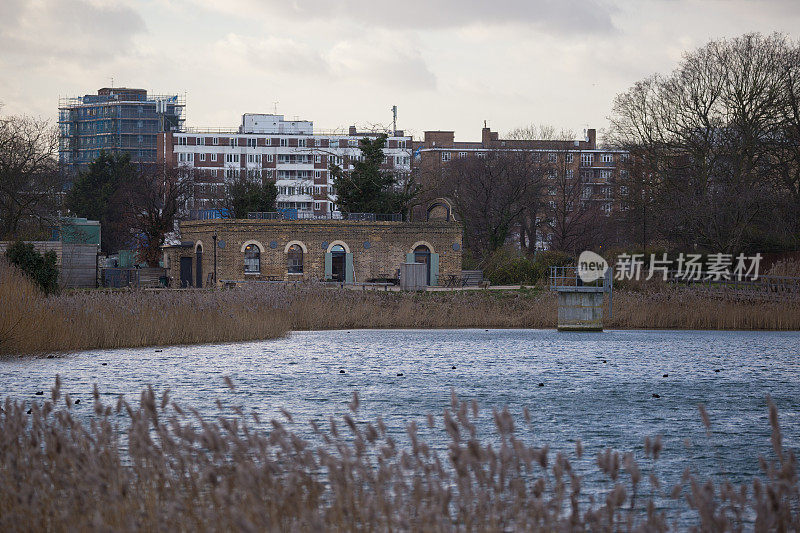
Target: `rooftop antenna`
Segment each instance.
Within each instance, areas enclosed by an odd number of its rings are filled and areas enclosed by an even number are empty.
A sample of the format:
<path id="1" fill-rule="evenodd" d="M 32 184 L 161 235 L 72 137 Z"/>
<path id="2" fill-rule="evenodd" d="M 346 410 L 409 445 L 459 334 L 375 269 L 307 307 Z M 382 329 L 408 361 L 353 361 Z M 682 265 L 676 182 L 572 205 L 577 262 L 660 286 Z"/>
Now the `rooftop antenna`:
<path id="1" fill-rule="evenodd" d="M 391 110 L 393 114 L 393 131 L 392 129 L 393 136 L 396 136 L 397 134 L 396 121 L 397 123 L 397 106 L 393 105 L 391 109 Z"/>
<path id="2" fill-rule="evenodd" d="M 277 115 L 277 107 L 279 102 L 278 101 L 274 101 L 273 103 L 274 109 L 274 114 Z"/>
<path id="3" fill-rule="evenodd" d="M 111 88 L 114 88 L 114 80 L 113 75 L 110 79 L 111 84 Z"/>

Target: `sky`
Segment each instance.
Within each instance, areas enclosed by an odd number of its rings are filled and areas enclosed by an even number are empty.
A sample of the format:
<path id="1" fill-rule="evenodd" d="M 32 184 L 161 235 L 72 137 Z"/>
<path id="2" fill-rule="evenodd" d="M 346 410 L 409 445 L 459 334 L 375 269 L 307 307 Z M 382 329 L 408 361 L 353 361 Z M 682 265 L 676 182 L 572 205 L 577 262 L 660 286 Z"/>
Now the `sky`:
<path id="1" fill-rule="evenodd" d="M 0 101 L 3 114 L 30 114 L 56 120 L 59 97 L 96 93 L 97 88 L 112 85 L 143 88 L 158 94 L 186 94 L 188 127 L 235 128 L 243 112 L 277 112 L 291 119 L 313 120 L 316 129 L 391 126 L 391 106 L 398 105 L 398 127 L 420 138 L 425 130 L 455 130 L 457 140 L 479 140 L 484 121 L 502 135 L 517 127 L 544 123 L 580 136 L 585 128 L 606 129 L 614 97 L 649 74 L 674 70 L 683 54 L 713 40 L 754 32 L 781 32 L 796 40 L 800 35 L 800 0 L 400 0 L 0 0 Z"/>

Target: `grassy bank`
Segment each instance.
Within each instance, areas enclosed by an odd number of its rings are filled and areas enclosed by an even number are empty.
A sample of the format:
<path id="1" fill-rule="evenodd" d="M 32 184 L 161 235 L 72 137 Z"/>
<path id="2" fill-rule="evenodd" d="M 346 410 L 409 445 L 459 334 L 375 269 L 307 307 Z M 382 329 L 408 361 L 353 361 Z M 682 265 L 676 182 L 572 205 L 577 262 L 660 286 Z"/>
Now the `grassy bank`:
<path id="1" fill-rule="evenodd" d="M 333 289 L 312 285 L 294 287 L 256 285 L 221 291 L 75 291 L 45 298 L 18 270 L 0 264 L 0 356 L 105 348 L 225 342 L 275 338 L 293 330 L 382 328 L 554 328 L 557 322 L 556 297 L 548 291 L 537 289 L 498 291 L 472 291 L 409 293 Z M 662 287 L 655 289 L 614 291 L 614 318 L 605 322 L 606 328 L 633 329 L 717 329 L 800 330 L 800 302 L 725 300 L 684 287 Z"/>
<path id="2" fill-rule="evenodd" d="M 208 421 L 195 411 L 172 403 L 166 391 L 159 399 L 151 389 L 143 391 L 139 407 L 119 399 L 115 407 L 102 404 L 96 391 L 92 424 L 81 422 L 69 397 L 62 398 L 57 381 L 49 400 L 28 403 L 6 400 L 0 413 L 0 463 L 10 467 L 0 469 L 0 531 L 625 531 L 699 530 L 704 531 L 787 531 L 800 529 L 800 510 L 796 460 L 791 449 L 783 448 L 776 407 L 769 401 L 773 452 L 761 461 L 761 476 L 740 485 L 687 468 L 679 484 L 667 486 L 658 480 L 654 466 L 662 453 L 661 437 L 647 438 L 638 452 L 596 451 L 595 461 L 580 460 L 584 452 L 579 441 L 572 452 L 556 454 L 531 444 L 538 436 L 525 410 L 525 420 L 515 420 L 507 410 L 481 413 L 476 403 L 459 402 L 453 394 L 451 407 L 439 416 L 427 416 L 431 435 L 439 433 L 447 443 L 447 452 L 436 452 L 419 433 L 415 421 L 408 421 L 406 438 L 391 437 L 381 420 L 362 420 L 358 413 L 358 396 L 354 395 L 350 414 L 319 426 L 312 422 L 315 437 L 302 437 L 293 431 L 291 414 L 272 422 L 268 433 L 256 415 L 244 415 L 239 409 Z M 495 428 L 487 433 L 479 431 L 478 417 L 493 416 Z M 708 431 L 712 424 L 701 405 L 700 415 Z"/>
<path id="3" fill-rule="evenodd" d="M 0 356 L 105 348 L 208 343 L 274 338 L 286 334 L 290 328 L 285 293 L 280 291 L 236 292 L 184 291 L 158 292 L 128 291 L 77 291 L 46 298 L 18 269 L 0 263 Z"/>

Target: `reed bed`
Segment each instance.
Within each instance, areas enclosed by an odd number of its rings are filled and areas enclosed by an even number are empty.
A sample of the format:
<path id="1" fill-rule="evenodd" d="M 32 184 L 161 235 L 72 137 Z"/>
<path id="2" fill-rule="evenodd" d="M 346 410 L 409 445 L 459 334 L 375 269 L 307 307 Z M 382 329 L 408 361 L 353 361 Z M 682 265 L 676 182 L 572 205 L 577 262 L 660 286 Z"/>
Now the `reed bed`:
<path id="1" fill-rule="evenodd" d="M 290 290 L 292 329 L 303 330 L 373 328 L 554 328 L 557 323 L 557 302 L 554 293 L 533 290 L 433 292 L 414 294 L 404 293 L 301 288 Z M 689 329 L 800 330 L 800 301 L 752 301 L 725 299 L 683 287 L 662 286 L 654 290 L 636 291 L 627 290 L 615 291 L 613 298 L 614 310 L 612 319 L 605 319 L 606 328 L 629 329 Z"/>
<path id="2" fill-rule="evenodd" d="M 242 286 L 229 290 L 175 290 L 171 291 L 101 290 L 73 291 L 46 298 L 20 271 L 0 260 L 0 357 L 93 349 L 228 342 L 276 338 L 292 330 L 379 328 L 554 328 L 558 321 L 555 295 L 542 289 L 408 293 L 335 289 L 315 284 Z M 800 300 L 772 301 L 734 300 L 685 287 L 649 286 L 637 290 L 615 290 L 613 318 L 605 322 L 606 328 L 633 329 L 697 329 L 800 330 Z"/>
<path id="3" fill-rule="evenodd" d="M 208 343 L 275 338 L 286 334 L 290 327 L 286 310 L 288 306 L 284 291 L 256 290 L 233 292 L 185 291 L 76 291 L 46 298 L 23 273 L 6 263 L 0 263 L 0 357 L 18 354 L 32 354 L 106 348 Z"/>
<path id="4" fill-rule="evenodd" d="M 663 449 L 660 437 L 644 439 L 643 451 L 623 453 L 609 448 L 597 454 L 594 461 L 582 460 L 584 451 L 579 441 L 572 452 L 555 452 L 528 444 L 535 432 L 527 410 L 519 421 L 505 409 L 488 413 L 452 395 L 451 405 L 440 416 L 427 416 L 428 432 L 441 434 L 448 443 L 445 453 L 434 450 L 421 436 L 417 424 L 409 420 L 403 444 L 392 438 L 381 420 L 360 420 L 358 394 L 354 394 L 349 413 L 321 424 L 311 421 L 312 437 L 298 437 L 291 414 L 284 411 L 285 419 L 272 420 L 267 432 L 257 414 L 246 415 L 237 409 L 211 420 L 170 400 L 168 390 L 158 397 L 150 387 L 142 392 L 138 407 L 120 397 L 114 407 L 102 403 L 95 388 L 94 415 L 79 417 L 69 396 L 62 397 L 58 377 L 48 399 L 30 404 L 5 398 L 0 420 L 0 531 L 495 531 L 663 531 L 692 529 L 706 531 L 784 531 L 800 529 L 800 501 L 795 453 L 783 446 L 776 407 L 768 400 L 773 453 L 759 459 L 761 475 L 739 486 L 723 479 L 707 479 L 688 469 L 676 486 L 664 486 L 653 472 Z M 481 434 L 479 417 L 493 416 L 494 430 Z M 710 436 L 711 421 L 701 405 L 700 415 Z"/>

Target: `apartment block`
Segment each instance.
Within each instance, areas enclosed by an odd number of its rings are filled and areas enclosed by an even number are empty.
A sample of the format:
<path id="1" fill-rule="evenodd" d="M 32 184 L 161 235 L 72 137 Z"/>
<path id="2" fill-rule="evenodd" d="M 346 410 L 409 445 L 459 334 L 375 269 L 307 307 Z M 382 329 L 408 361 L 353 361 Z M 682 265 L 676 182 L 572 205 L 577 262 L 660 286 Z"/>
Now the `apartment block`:
<path id="1" fill-rule="evenodd" d="M 98 157 L 101 151 L 116 153 L 127 153 L 135 163 L 155 163 L 158 133 L 183 131 L 185 98 L 179 95 L 148 95 L 147 89 L 119 88 L 100 88 L 95 96 L 91 94 L 80 97 L 62 98 L 59 103 L 59 160 L 62 170 L 73 176 Z"/>
<path id="2" fill-rule="evenodd" d="M 620 207 L 619 197 L 624 188 L 616 186 L 624 175 L 628 153 L 623 150 L 597 148 L 596 129 L 588 129 L 582 139 L 566 140 L 530 140 L 502 139 L 488 127 L 483 127 L 480 141 L 465 142 L 455 141 L 455 131 L 425 131 L 423 140 L 414 142 L 412 166 L 418 181 L 435 190 L 436 186 L 435 180 L 442 176 L 453 162 L 467 158 L 485 158 L 492 154 L 523 154 L 542 169 L 545 176 L 543 212 L 536 214 L 541 219 L 553 216 L 554 212 L 589 210 L 600 216 L 607 216 Z M 538 247 L 547 248 L 552 235 L 545 230 L 537 237 Z"/>
<path id="3" fill-rule="evenodd" d="M 361 157 L 359 139 L 377 137 L 380 133 L 359 131 L 352 125 L 346 133 L 339 131 L 314 131 L 312 120 L 286 120 L 282 114 L 244 114 L 237 130 L 211 130 L 165 131 L 158 136 L 158 161 L 171 167 L 192 169 L 197 183 L 193 203 L 194 210 L 218 209 L 226 184 L 242 175 L 254 180 L 273 179 L 278 189 L 277 209 L 296 209 L 300 217 L 328 217 L 337 215 L 336 195 L 329 169 L 333 163 L 349 171 Z M 404 175 L 410 174 L 412 139 L 401 131 L 394 131 L 387 138 L 383 168 Z"/>

